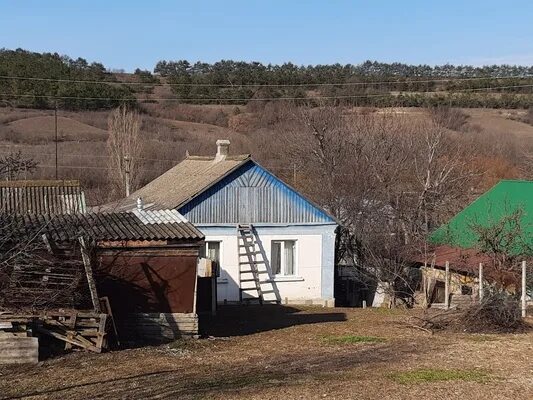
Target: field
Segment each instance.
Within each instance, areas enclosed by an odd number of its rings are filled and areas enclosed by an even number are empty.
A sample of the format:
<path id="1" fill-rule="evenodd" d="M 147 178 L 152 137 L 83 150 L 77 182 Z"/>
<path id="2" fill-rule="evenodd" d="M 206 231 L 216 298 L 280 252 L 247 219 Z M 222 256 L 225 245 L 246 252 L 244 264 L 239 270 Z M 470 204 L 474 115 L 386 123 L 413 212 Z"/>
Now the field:
<path id="1" fill-rule="evenodd" d="M 101 355 L 77 353 L 42 362 L 38 366 L 0 367 L 0 399 L 81 399 L 92 398 L 121 399 L 127 398 L 212 399 L 323 399 L 533 399 L 533 370 L 531 364 L 533 353 L 533 334 L 484 335 L 441 333 L 433 335 L 401 325 L 413 311 L 379 309 L 343 309 L 264 307 L 224 307 L 215 319 L 204 323 L 203 332 L 212 336 L 208 339 L 175 342 L 169 345 L 109 352 Z"/>

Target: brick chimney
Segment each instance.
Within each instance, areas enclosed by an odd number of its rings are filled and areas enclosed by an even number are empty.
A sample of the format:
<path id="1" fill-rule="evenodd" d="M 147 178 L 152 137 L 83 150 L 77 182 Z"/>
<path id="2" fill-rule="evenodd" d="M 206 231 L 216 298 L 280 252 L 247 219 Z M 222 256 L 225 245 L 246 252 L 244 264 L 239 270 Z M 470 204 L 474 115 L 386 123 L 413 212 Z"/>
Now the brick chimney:
<path id="1" fill-rule="evenodd" d="M 230 140 L 224 140 L 220 139 L 216 141 L 217 148 L 217 152 L 214 161 L 217 162 L 225 160 L 229 153 Z"/>

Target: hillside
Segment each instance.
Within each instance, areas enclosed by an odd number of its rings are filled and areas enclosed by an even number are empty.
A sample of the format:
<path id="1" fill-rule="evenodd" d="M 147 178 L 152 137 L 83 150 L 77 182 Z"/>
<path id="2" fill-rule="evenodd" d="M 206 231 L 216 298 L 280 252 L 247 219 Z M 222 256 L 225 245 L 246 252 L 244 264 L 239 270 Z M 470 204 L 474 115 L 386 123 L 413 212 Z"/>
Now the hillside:
<path id="1" fill-rule="evenodd" d="M 151 104 L 143 114 L 142 132 L 144 139 L 144 145 L 142 165 L 143 182 L 149 181 L 174 165 L 185 156 L 187 150 L 192 154 L 213 154 L 214 142 L 220 138 L 231 139 L 233 153 L 251 153 L 275 172 L 283 176 L 292 168 L 290 160 L 280 160 L 265 143 L 269 143 L 269 137 L 275 137 L 278 127 L 270 123 L 268 110 L 249 112 L 242 106 L 237 115 L 234 106 Z M 100 202 L 105 195 L 106 166 L 107 162 L 106 144 L 108 111 L 88 112 L 59 111 L 58 113 L 58 151 L 59 177 L 80 179 L 88 189 L 91 202 Z M 0 154 L 5 155 L 14 151 L 21 151 L 24 156 L 33 158 L 40 164 L 33 178 L 53 178 L 55 174 L 54 116 L 52 111 L 0 108 Z M 485 185 L 489 186 L 499 178 L 516 178 L 520 173 L 513 165 L 513 150 L 531 147 L 533 143 L 533 126 L 519 121 L 525 112 L 513 110 L 465 109 L 466 123 L 461 129 L 460 135 L 483 135 L 487 142 L 495 146 L 506 146 L 510 149 L 507 164 L 501 165 L 487 175 Z M 427 111 L 416 108 L 400 108 L 393 111 L 409 119 L 424 120 L 428 118 Z M 352 113 L 368 112 L 368 109 L 351 108 L 345 110 Z M 376 109 L 374 113 L 389 112 Z"/>

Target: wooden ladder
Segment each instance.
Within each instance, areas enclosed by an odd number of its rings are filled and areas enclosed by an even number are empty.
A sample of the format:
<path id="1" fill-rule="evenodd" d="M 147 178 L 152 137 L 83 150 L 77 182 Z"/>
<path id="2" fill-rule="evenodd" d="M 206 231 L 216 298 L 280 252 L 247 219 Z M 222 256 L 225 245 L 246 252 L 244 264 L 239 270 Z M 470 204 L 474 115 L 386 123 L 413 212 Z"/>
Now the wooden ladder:
<path id="1" fill-rule="evenodd" d="M 239 272 L 240 286 L 239 292 L 240 302 L 243 302 L 243 293 L 252 290 L 257 292 L 257 297 L 249 297 L 244 300 L 248 301 L 253 300 L 258 300 L 261 305 L 263 304 L 263 293 L 261 288 L 260 273 L 258 266 L 259 261 L 256 260 L 256 254 L 260 253 L 256 249 L 256 242 L 252 225 L 248 224 L 240 224 L 237 226 L 238 246 Z M 241 259 L 246 255 L 246 261 Z M 254 286 L 248 286 L 253 282 Z M 243 248 L 244 253 L 240 252 Z"/>

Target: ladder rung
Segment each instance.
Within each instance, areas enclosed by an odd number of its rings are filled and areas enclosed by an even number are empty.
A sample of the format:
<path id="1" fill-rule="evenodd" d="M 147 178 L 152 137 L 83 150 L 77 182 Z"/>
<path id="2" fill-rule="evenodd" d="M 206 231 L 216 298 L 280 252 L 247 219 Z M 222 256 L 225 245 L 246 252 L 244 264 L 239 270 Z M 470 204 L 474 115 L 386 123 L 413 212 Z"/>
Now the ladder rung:
<path id="1" fill-rule="evenodd" d="M 247 247 L 254 246 L 255 242 L 251 242 L 253 243 L 242 244 L 244 245 L 239 244 L 239 247 Z"/>
<path id="2" fill-rule="evenodd" d="M 242 265 L 259 264 L 263 264 L 266 262 L 262 261 L 239 261 L 239 264 Z"/>
<path id="3" fill-rule="evenodd" d="M 241 269 L 240 274 L 251 273 L 264 274 L 268 274 L 268 271 L 258 271 L 248 270 L 242 271 Z"/>
<path id="4" fill-rule="evenodd" d="M 251 252 L 244 253 L 240 253 L 237 255 L 241 256 L 244 256 L 256 254 L 261 254 L 261 251 L 249 251 Z"/>

